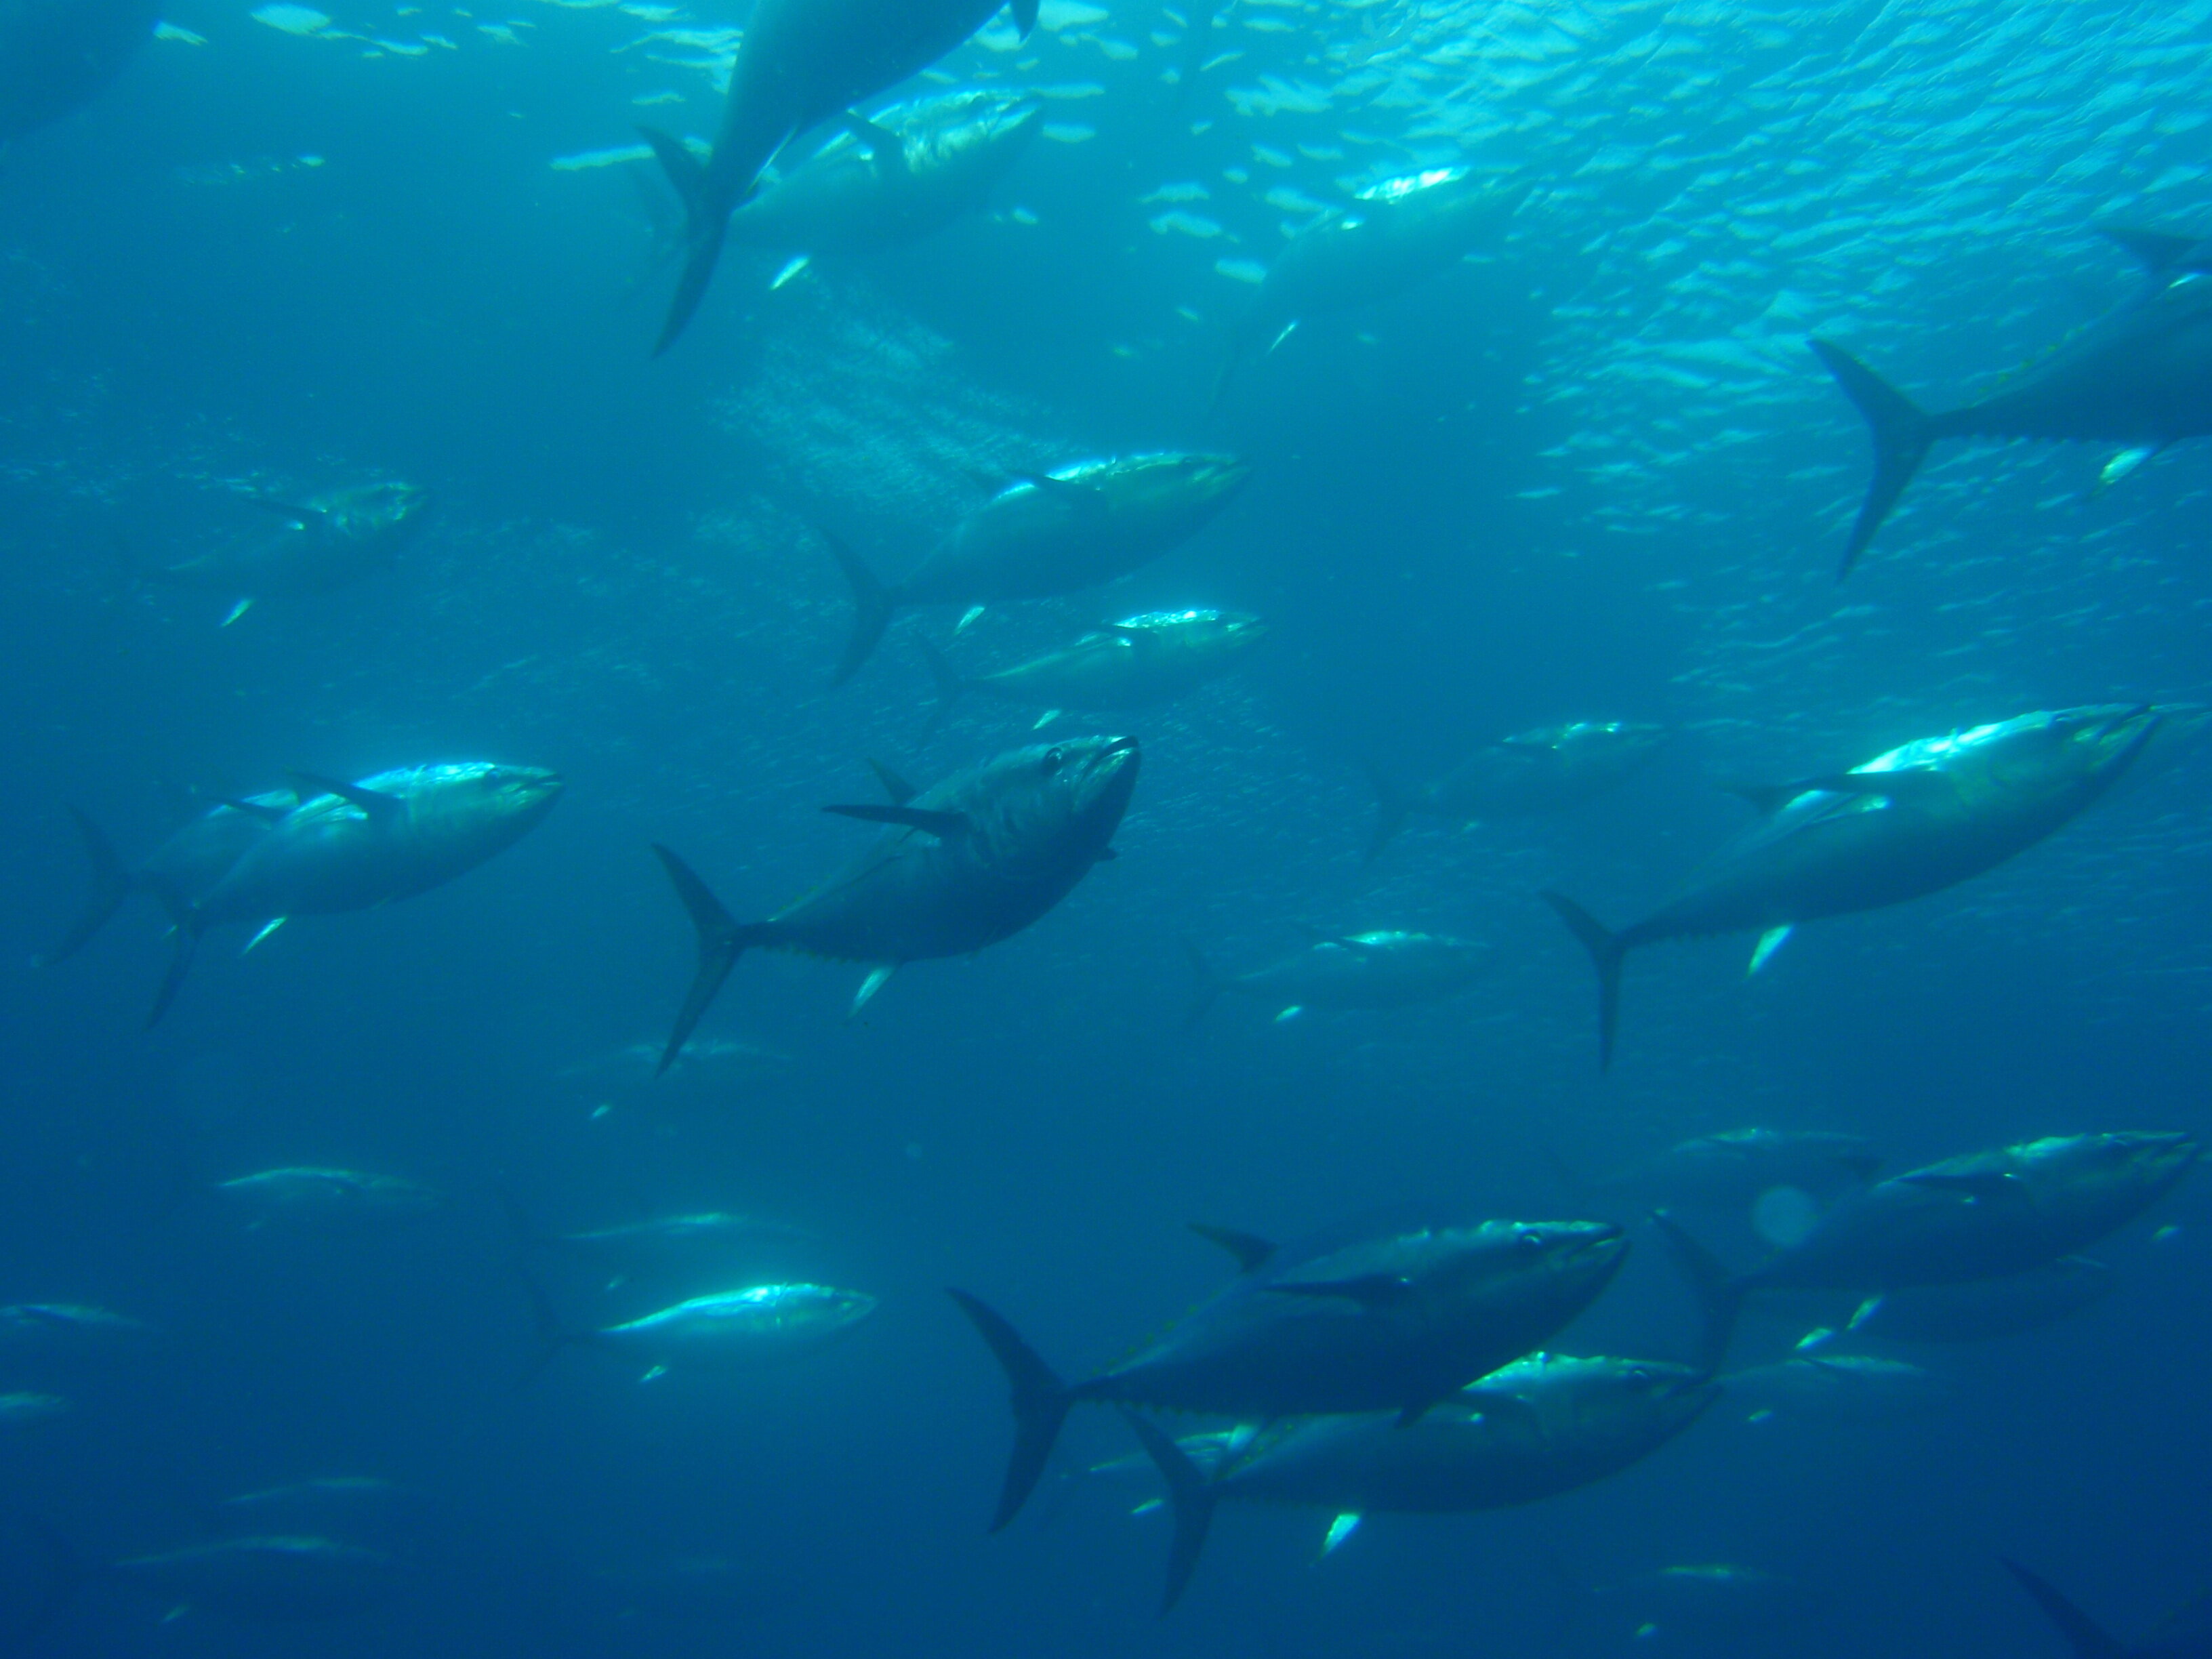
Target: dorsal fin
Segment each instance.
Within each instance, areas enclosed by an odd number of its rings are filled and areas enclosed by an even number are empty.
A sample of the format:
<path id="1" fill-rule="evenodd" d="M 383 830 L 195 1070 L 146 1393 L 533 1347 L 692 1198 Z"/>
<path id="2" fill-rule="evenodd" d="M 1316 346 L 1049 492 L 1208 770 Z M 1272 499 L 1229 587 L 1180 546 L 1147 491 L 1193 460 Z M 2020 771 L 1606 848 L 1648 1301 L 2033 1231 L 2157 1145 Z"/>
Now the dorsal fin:
<path id="1" fill-rule="evenodd" d="M 2033 1572 L 2010 1559 L 2001 1558 L 2004 1565 L 2037 1601 L 2065 1637 L 2079 1659 L 2126 1659 L 2127 1649 L 2094 1622 L 2053 1586 Z"/>
<path id="2" fill-rule="evenodd" d="M 1243 1272 L 1251 1273 L 1259 1271 L 1273 1257 L 1279 1248 L 1275 1243 L 1252 1234 L 1193 1222 L 1188 1224 L 1190 1231 L 1229 1252 L 1237 1261 Z"/>
<path id="3" fill-rule="evenodd" d="M 920 792 L 915 787 L 884 763 L 872 757 L 866 757 L 866 763 L 876 776 L 891 802 L 895 805 L 902 806 L 909 803 Z"/>
<path id="4" fill-rule="evenodd" d="M 2100 227 L 2101 234 L 2139 260 L 2151 276 L 2160 279 L 2179 270 L 2196 268 L 2204 262 L 2191 258 L 2203 245 L 2203 240 L 2174 233 L 2117 226 Z"/>

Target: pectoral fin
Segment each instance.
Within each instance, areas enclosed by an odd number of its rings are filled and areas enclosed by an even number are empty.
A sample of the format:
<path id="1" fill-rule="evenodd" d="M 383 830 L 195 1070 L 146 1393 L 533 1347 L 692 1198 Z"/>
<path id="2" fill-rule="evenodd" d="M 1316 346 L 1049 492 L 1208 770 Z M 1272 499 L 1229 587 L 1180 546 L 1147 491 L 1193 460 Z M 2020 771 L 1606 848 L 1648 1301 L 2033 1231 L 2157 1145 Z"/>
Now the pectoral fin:
<path id="1" fill-rule="evenodd" d="M 849 1011 L 849 1015 L 857 1015 L 894 975 L 898 963 L 879 965 L 872 969 L 861 983 Z"/>
<path id="2" fill-rule="evenodd" d="M 240 955 L 250 951 L 283 926 L 289 918 L 280 915 L 267 921 L 258 930 L 241 949 Z"/>
<path id="3" fill-rule="evenodd" d="M 1938 1190 L 1957 1193 L 1978 1199 L 1999 1200 L 2026 1199 L 2028 1189 L 2016 1176 L 2007 1173 L 1958 1174 L 1936 1171 L 1910 1172 L 1896 1178 L 1900 1181 Z"/>
<path id="4" fill-rule="evenodd" d="M 1276 1254 L 1279 1247 L 1274 1242 L 1248 1233 L 1191 1222 L 1189 1231 L 1228 1251 L 1237 1261 L 1242 1270 L 1248 1273 L 1258 1271 Z"/>
<path id="5" fill-rule="evenodd" d="M 1036 25 L 1039 9 L 1039 0 L 1010 0 L 1010 9 L 1019 35 L 1025 40 Z"/>
<path id="6" fill-rule="evenodd" d="M 1747 976 L 1757 975 L 1777 951 L 1788 941 L 1793 931 L 1793 926 L 1786 924 L 1766 930 L 1762 933 L 1755 947 L 1747 969 Z"/>
<path id="7" fill-rule="evenodd" d="M 1313 1297 L 1335 1297 L 1349 1299 L 1370 1310 L 1380 1310 L 1401 1304 L 1411 1292 L 1410 1281 L 1400 1276 L 1377 1273 L 1334 1280 L 1293 1281 L 1276 1283 L 1265 1287 L 1273 1292 Z"/>
<path id="8" fill-rule="evenodd" d="M 222 628 L 227 628 L 244 616 L 254 602 L 252 596 L 239 599 L 217 625 Z"/>
<path id="9" fill-rule="evenodd" d="M 217 804 L 236 811 L 273 823 L 284 818 L 292 809 L 240 798 L 218 798 Z"/>
<path id="10" fill-rule="evenodd" d="M 908 172 L 903 138 L 856 112 L 848 111 L 844 116 L 844 125 L 855 138 L 870 147 L 878 168 L 892 170 L 902 174 Z"/>
<path id="11" fill-rule="evenodd" d="M 1359 1512 L 1344 1512 L 1337 1515 L 1332 1519 L 1325 1535 L 1321 1553 L 1324 1558 L 1332 1553 L 1358 1529 L 1364 1517 Z"/>
<path id="12" fill-rule="evenodd" d="M 923 809 L 903 805 L 840 804 L 823 806 L 822 811 L 864 821 L 902 826 L 931 835 L 941 842 L 952 842 L 971 834 L 972 822 L 964 813 Z"/>
<path id="13" fill-rule="evenodd" d="M 382 827 L 394 822 L 405 813 L 405 803 L 395 797 L 343 781 L 295 770 L 289 774 L 299 785 L 306 786 L 298 792 L 302 804 L 316 794 L 326 794 L 338 797 L 363 812 L 372 823 Z"/>
<path id="14" fill-rule="evenodd" d="M 2100 471 L 2099 488 L 2110 488 L 2130 476 L 2160 452 L 2163 445 L 2149 445 L 2131 447 L 2117 452 Z"/>

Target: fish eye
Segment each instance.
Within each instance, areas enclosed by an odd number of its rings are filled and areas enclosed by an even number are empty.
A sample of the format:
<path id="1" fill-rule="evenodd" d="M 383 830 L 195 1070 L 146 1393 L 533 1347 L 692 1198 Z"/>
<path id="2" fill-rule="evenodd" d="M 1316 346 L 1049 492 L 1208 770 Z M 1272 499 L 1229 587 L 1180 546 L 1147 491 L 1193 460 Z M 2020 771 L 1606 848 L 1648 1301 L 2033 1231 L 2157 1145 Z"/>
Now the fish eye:
<path id="1" fill-rule="evenodd" d="M 1058 746 L 1047 750 L 1042 762 L 1043 769 L 1048 775 L 1056 773 L 1063 764 L 1066 757 L 1064 750 Z"/>
<path id="2" fill-rule="evenodd" d="M 1626 1375 L 1626 1381 L 1632 1389 L 1638 1393 L 1648 1391 L 1652 1386 L 1655 1380 L 1651 1372 L 1644 1367 L 1636 1366 L 1629 1369 Z"/>
<path id="3" fill-rule="evenodd" d="M 1533 1253 L 1541 1249 L 1545 1243 L 1541 1235 L 1533 1231 L 1528 1231 L 1520 1234 L 1517 1240 L 1518 1246 L 1523 1252 Z"/>

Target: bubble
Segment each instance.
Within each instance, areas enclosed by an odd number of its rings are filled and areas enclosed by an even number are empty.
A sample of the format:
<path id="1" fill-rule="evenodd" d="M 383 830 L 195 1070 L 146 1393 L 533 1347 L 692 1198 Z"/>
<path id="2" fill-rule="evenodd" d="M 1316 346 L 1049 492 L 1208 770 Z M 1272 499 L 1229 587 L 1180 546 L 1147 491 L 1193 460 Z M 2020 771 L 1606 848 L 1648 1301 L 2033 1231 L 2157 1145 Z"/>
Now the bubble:
<path id="1" fill-rule="evenodd" d="M 1752 1227 L 1763 1241 L 1778 1249 L 1790 1249 L 1802 1242 L 1819 1223 L 1820 1212 L 1816 1200 L 1808 1193 L 1796 1187 L 1778 1186 L 1761 1192 L 1752 1207 Z"/>

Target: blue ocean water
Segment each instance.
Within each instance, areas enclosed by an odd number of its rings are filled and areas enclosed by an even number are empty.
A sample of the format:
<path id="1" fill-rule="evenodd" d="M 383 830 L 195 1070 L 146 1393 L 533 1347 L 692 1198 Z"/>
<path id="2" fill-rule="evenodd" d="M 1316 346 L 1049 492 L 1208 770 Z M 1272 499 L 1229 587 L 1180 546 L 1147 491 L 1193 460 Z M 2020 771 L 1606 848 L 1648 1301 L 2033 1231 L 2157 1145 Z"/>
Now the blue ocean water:
<path id="1" fill-rule="evenodd" d="M 1110 1411 L 1078 1411 L 1028 1514 L 985 1537 L 1009 1441 L 1005 1379 L 942 1287 L 983 1295 L 1071 1378 L 1109 1364 L 1222 1285 L 1232 1267 L 1187 1222 L 1292 1237 L 1391 1204 L 1634 1224 L 1621 1279 L 1553 1345 L 1568 1352 L 1687 1357 L 1695 1312 L 1644 1212 L 1601 1181 L 1690 1137 L 1755 1126 L 1864 1136 L 1892 1171 L 2050 1134 L 2207 1128 L 2208 757 L 2177 740 L 2049 841 L 1949 891 L 1808 927 L 1749 980 L 1745 938 L 1664 945 L 1629 958 L 1617 1063 L 1598 1072 L 1589 962 L 1536 894 L 1560 888 L 1615 923 L 1641 916 L 1752 819 L 1723 785 L 1826 777 L 1912 739 L 2066 705 L 2212 702 L 2207 452 L 2188 442 L 2101 488 L 2113 445 L 1943 445 L 1846 585 L 1834 573 L 1870 464 L 1865 427 L 1803 343 L 1835 339 L 1932 408 L 1970 400 L 2136 293 L 2145 278 L 2099 225 L 2210 230 L 2212 3 L 2083 0 L 1763 5 L 1237 0 L 1221 9 L 1050 0 L 1026 42 L 1002 15 L 910 86 L 1027 88 L 1045 125 L 978 211 L 916 245 L 843 258 L 732 247 L 685 337 L 654 359 L 677 210 L 634 129 L 713 137 L 743 5 L 168 2 L 162 27 L 93 102 L 10 143 L 0 174 L 4 921 L 0 1304 L 94 1306 L 154 1328 L 0 1341 L 0 1388 L 67 1401 L 0 1425 L 0 1640 L 28 1653 L 1321 1655 L 2045 1654 L 2066 1648 L 1998 1559 L 2032 1565 L 2130 1642 L 2207 1588 L 2205 1189 L 2187 1185 L 2096 1249 L 2120 1289 L 2065 1323 L 1998 1342 L 1879 1348 L 1936 1372 L 1938 1406 L 1856 1413 L 1723 1400 L 1680 1438 L 1617 1477 L 1526 1509 L 1372 1518 L 1322 1560 L 1326 1510 L 1224 1505 L 1188 1596 L 1156 1617 L 1169 1526 L 1142 1484 L 1084 1472 L 1134 1447 Z M 1131 614 L 1191 606 L 1263 616 L 1266 644 L 1174 704 L 1044 728 L 1136 733 L 1146 757 L 1116 852 L 1036 927 L 969 958 L 914 963 L 850 1018 L 859 968 L 750 951 L 699 1028 L 720 1048 L 653 1079 L 695 945 L 647 843 L 677 848 L 743 921 L 805 891 L 872 833 L 817 809 L 878 796 L 871 758 L 923 785 L 1028 741 L 1038 709 L 965 699 L 933 734 L 920 634 L 980 672 Z M 139 1030 L 172 947 L 143 895 L 67 963 L 34 967 L 85 902 L 79 809 L 134 863 L 209 803 L 319 777 L 479 758 L 558 770 L 561 803 L 510 850 L 404 903 L 211 934 L 167 1018 Z M 849 684 L 830 684 L 853 611 L 823 528 L 896 574 L 1010 480 L 1085 458 L 1160 449 L 1233 452 L 1255 476 L 1212 525 L 1124 581 L 1051 599 L 909 613 Z M 1380 180 L 1461 165 L 1523 196 L 1504 239 L 1398 294 L 1304 324 L 1210 401 L 1229 337 L 1287 237 Z M 1658 722 L 1669 743 L 1620 787 L 1571 811 L 1455 826 L 1419 817 L 1371 863 L 1370 768 L 1417 783 L 1508 734 L 1570 720 Z M 736 1285 L 788 1280 L 863 1290 L 877 1311 L 822 1352 L 699 1370 L 580 1347 L 543 1364 L 532 1291 L 580 1328 Z M 434 516 L 385 568 L 331 592 L 234 602 L 146 573 L 272 532 L 266 507 L 379 478 L 426 487 Z M 1462 994 L 1383 1012 L 1224 1000 L 1190 1028 L 1187 940 L 1226 970 L 1385 927 L 1478 940 L 1492 965 Z M 362 1607 L 302 1622 L 115 1565 L 276 1528 L 374 1553 Z M 436 1189 L 430 1212 L 337 1225 L 241 1212 L 218 1183 L 283 1165 L 372 1170 Z M 519 1238 L 712 1209 L 778 1224 L 658 1265 L 612 1267 Z M 1730 1364 L 1773 1362 L 1844 1300 L 1747 1316 Z M 337 1476 L 389 1484 L 239 1506 L 239 1496 Z M 1747 1266 L 1761 1248 L 1738 1214 L 1714 1241 Z"/>

